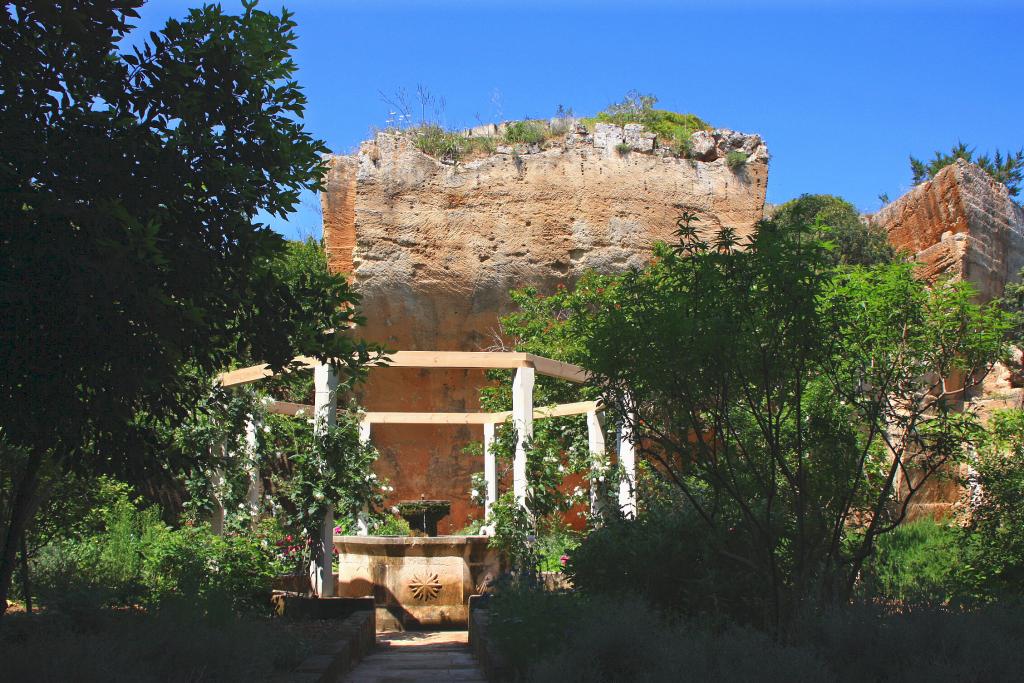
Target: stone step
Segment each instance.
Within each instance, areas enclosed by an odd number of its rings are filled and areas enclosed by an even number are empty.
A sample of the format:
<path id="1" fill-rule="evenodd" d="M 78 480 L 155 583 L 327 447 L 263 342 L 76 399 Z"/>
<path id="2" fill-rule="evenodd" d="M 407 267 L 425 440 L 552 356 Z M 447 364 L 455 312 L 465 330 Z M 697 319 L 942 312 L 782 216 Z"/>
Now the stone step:
<path id="1" fill-rule="evenodd" d="M 356 667 L 345 680 L 354 683 L 401 683 L 447 681 L 455 681 L 461 683 L 484 683 L 486 679 L 466 643 L 466 632 L 433 632 L 398 636 L 392 635 L 381 638 L 378 649 L 360 661 Z"/>

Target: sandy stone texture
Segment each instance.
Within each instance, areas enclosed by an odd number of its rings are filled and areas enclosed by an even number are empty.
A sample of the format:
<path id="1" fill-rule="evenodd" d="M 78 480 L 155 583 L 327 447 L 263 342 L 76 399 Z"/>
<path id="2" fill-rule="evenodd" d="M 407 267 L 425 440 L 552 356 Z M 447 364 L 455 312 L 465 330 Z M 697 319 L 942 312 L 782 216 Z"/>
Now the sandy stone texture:
<path id="1" fill-rule="evenodd" d="M 561 284 L 570 285 L 588 268 L 607 274 L 645 265 L 655 240 L 671 240 L 682 208 L 698 213 L 705 230 L 733 227 L 741 237 L 749 235 L 763 214 L 768 168 L 768 150 L 759 136 L 717 130 L 706 134 L 705 162 L 678 158 L 659 150 L 621 154 L 606 142 L 626 138 L 644 150 L 651 138 L 635 130 L 603 131 L 600 138 L 571 132 L 565 144 L 555 141 L 543 149 L 509 146 L 486 158 L 459 164 L 443 163 L 418 151 L 407 134 L 381 133 L 361 145 L 356 154 L 329 157 L 325 191 L 322 196 L 325 241 L 332 269 L 350 274 L 361 295 L 368 324 L 363 334 L 396 350 L 486 350 L 501 342 L 498 317 L 512 310 L 509 289 L 531 286 L 548 293 Z M 480 426 L 423 426 L 384 425 L 374 428 L 373 440 L 383 454 L 378 469 L 396 488 L 391 502 L 421 497 L 452 500 L 452 514 L 438 525 L 441 533 L 460 528 L 469 516 L 482 514 L 468 499 L 471 473 L 482 470 L 482 463 L 460 453 L 465 444 L 483 439 Z M 477 411 L 477 393 L 485 380 L 482 371 L 392 370 L 373 370 L 362 399 L 369 410 L 436 411 Z M 733 148 L 749 153 L 748 162 L 738 170 L 728 169 L 724 157 Z"/>
<path id="2" fill-rule="evenodd" d="M 1016 281 L 1024 262 L 1024 210 L 1012 201 L 1006 187 L 994 181 L 979 167 L 961 160 L 942 170 L 931 180 L 916 187 L 875 214 L 871 220 L 886 230 L 893 245 L 911 253 L 918 266 L 918 273 L 932 283 L 944 277 L 969 281 L 977 288 L 979 300 L 985 302 L 1002 296 L 1007 282 Z M 1018 350 L 1009 365 L 998 364 L 982 383 L 965 397 L 985 417 L 996 409 L 1022 406 L 1021 356 Z M 954 508 L 962 493 L 961 487 L 952 479 L 935 479 L 923 488 L 910 512 L 911 517 L 946 514 Z"/>

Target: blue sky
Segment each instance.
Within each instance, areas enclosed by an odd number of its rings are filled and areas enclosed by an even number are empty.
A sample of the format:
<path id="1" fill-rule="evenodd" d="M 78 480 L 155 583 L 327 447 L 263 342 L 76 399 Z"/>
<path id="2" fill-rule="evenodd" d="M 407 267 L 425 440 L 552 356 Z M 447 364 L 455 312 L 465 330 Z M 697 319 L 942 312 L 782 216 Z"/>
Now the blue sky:
<path id="1" fill-rule="evenodd" d="M 1024 3 L 994 0 L 912 2 L 860 0 L 648 2 L 430 1 L 288 0 L 298 22 L 297 75 L 308 97 L 307 127 L 335 152 L 349 152 L 387 119 L 390 108 L 379 95 L 423 85 L 445 100 L 444 123 L 455 128 L 498 119 L 552 116 L 559 103 L 581 114 L 593 114 L 631 89 L 657 94 L 663 108 L 695 113 L 716 126 L 762 134 L 772 155 L 767 200 L 777 204 L 804 193 L 832 193 L 845 197 L 863 211 L 877 210 L 879 192 L 895 198 L 909 188 L 908 155 L 926 156 L 961 139 L 981 151 L 1024 147 Z M 321 219 L 312 195 L 287 222 L 273 221 L 273 227 L 288 236 L 319 235 Z M 152 30 L 200 1 L 152 0 L 143 9 L 139 29 Z M 260 3 L 263 9 L 279 9 L 278 1 Z M 240 2 L 224 1 L 225 9 L 238 9 Z"/>

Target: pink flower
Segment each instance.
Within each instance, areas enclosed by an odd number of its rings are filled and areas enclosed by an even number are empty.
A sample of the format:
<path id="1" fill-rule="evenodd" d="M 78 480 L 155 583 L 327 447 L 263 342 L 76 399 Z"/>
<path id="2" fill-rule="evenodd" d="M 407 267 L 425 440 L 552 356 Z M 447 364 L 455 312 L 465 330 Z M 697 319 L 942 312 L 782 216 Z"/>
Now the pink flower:
<path id="1" fill-rule="evenodd" d="M 565 567 L 566 566 L 569 559 L 569 555 L 563 554 L 560 558 L 560 562 L 563 567 Z"/>

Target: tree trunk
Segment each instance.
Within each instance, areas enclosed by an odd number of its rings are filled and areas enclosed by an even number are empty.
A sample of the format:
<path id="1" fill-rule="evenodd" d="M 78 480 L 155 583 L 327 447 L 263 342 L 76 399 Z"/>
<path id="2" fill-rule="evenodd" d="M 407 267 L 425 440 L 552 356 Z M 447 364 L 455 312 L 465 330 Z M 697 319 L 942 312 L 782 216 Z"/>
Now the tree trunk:
<path id="1" fill-rule="evenodd" d="M 1 554 L 0 555 L 0 618 L 6 611 L 10 588 L 17 562 L 17 552 L 23 541 L 24 534 L 39 502 L 37 491 L 39 483 L 39 474 L 42 464 L 42 457 L 28 459 L 25 470 L 16 487 Z"/>
<path id="2" fill-rule="evenodd" d="M 20 548 L 22 583 L 22 595 L 25 602 L 26 610 L 28 614 L 32 614 L 33 610 L 29 571 L 27 544 L 26 534 L 22 532 L 21 539 Z"/>

